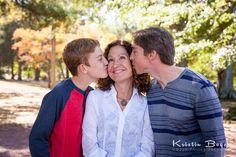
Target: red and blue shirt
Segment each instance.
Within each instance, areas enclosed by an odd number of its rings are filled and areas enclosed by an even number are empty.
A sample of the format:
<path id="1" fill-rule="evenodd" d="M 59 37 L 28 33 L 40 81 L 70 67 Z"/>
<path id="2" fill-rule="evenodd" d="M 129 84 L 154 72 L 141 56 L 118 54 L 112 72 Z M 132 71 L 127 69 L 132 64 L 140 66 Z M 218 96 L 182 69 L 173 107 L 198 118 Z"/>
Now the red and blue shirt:
<path id="1" fill-rule="evenodd" d="M 62 81 L 43 98 L 42 104 L 38 115 L 31 131 L 29 140 L 29 144 L 30 150 L 32 157 L 77 157 L 82 156 L 82 148 L 81 144 L 82 140 L 82 123 L 85 106 L 85 102 L 87 94 L 93 88 L 89 87 L 86 91 L 84 91 L 75 86 L 71 79 Z"/>

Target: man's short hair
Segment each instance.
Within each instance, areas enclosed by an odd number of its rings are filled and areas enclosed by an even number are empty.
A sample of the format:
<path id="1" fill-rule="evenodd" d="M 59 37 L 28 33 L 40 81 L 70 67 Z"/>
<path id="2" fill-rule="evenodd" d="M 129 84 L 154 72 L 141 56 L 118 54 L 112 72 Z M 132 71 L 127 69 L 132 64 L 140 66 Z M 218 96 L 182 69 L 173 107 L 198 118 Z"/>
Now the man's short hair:
<path id="1" fill-rule="evenodd" d="M 81 38 L 72 41 L 67 44 L 64 50 L 63 55 L 63 59 L 67 67 L 73 76 L 77 75 L 77 68 L 80 64 L 84 64 L 89 65 L 88 60 L 89 54 L 95 51 L 95 47 L 98 46 L 99 46 L 99 42 L 96 40 L 88 38 Z"/>
<path id="2" fill-rule="evenodd" d="M 174 43 L 172 35 L 169 32 L 162 28 L 158 27 L 152 27 L 148 28 L 136 31 L 133 35 L 133 37 L 134 43 L 138 45 L 144 49 L 144 55 L 146 55 L 152 51 L 155 50 L 159 56 L 162 63 L 169 65 L 173 65 L 174 63 L 174 58 L 175 54 Z"/>

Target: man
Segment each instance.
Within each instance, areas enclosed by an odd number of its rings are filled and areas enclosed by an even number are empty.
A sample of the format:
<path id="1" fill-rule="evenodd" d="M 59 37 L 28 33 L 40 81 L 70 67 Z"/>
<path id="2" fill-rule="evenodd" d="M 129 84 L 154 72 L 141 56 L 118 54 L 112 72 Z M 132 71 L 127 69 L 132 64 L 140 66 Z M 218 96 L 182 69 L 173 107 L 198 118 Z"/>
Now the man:
<path id="1" fill-rule="evenodd" d="M 161 28 L 155 27 L 151 27 L 146 29 L 140 30 L 133 34 L 133 50 L 131 56 L 132 63 L 138 74 L 149 73 L 154 79 L 147 95 L 151 123 L 154 134 L 155 146 L 155 152 L 156 156 L 202 156 L 200 157 L 207 156 L 211 157 L 220 156 L 224 157 L 224 148 L 226 145 L 221 107 L 216 91 L 212 83 L 203 76 L 187 68 L 178 67 L 174 65 L 174 60 L 175 52 L 173 39 L 170 33 Z"/>
<path id="2" fill-rule="evenodd" d="M 82 122 L 85 106 L 85 100 L 87 95 L 90 90 L 89 84 L 99 78 L 103 78 L 107 77 L 107 61 L 104 57 L 98 41 L 86 38 L 82 38 L 70 42 L 65 48 L 63 54 L 63 59 L 67 67 L 72 74 L 72 78 L 70 78 L 61 82 L 44 97 L 42 103 L 41 108 L 31 131 L 29 142 L 30 150 L 32 157 L 76 157 L 83 156 L 81 147 L 82 137 Z"/>

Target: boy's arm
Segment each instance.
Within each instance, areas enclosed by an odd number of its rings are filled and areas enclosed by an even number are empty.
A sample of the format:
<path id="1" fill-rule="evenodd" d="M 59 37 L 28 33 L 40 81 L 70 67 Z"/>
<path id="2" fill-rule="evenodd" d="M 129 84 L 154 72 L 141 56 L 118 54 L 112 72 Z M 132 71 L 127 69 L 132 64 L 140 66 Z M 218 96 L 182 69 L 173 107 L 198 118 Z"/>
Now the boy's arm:
<path id="1" fill-rule="evenodd" d="M 93 100 L 93 96 L 94 96 L 92 92 L 90 92 L 87 98 L 86 103 L 86 108 L 84 117 L 83 122 L 83 127 L 82 125 L 83 133 L 82 140 L 83 152 L 85 157 L 105 157 L 107 153 L 106 151 L 99 147 L 98 143 L 97 134 L 98 120 L 97 122 L 98 116 L 95 108 L 95 104 Z"/>
<path id="2" fill-rule="evenodd" d="M 32 157 L 50 157 L 49 150 L 49 137 L 54 125 L 56 118 L 56 109 L 57 103 L 56 99 L 58 99 L 52 93 L 48 93 L 44 98 L 42 102 L 41 107 L 35 122 L 32 128 L 29 139 L 29 146 Z"/>
<path id="3" fill-rule="evenodd" d="M 142 134 L 141 144 L 141 148 L 140 152 L 136 155 L 134 156 L 137 157 L 150 157 L 154 155 L 154 140 L 152 128 L 150 122 L 148 107 L 147 105 L 145 112 L 144 119 L 144 124 Z"/>
<path id="4" fill-rule="evenodd" d="M 218 98 L 217 94 L 212 85 L 211 87 L 209 87 L 201 88 L 200 91 L 199 95 L 197 97 L 197 102 L 195 105 L 195 113 L 199 124 L 201 129 L 202 134 L 204 138 L 205 152 L 205 156 L 208 157 L 223 157 L 224 155 L 224 150 L 226 145 L 226 141 L 224 132 L 223 121 L 221 105 Z"/>

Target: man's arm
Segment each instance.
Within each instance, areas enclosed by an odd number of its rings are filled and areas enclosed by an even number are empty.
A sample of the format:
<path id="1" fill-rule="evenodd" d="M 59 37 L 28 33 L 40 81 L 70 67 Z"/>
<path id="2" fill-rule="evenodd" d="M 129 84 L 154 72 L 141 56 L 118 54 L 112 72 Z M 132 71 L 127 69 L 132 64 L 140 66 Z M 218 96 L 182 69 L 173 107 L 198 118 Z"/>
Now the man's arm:
<path id="1" fill-rule="evenodd" d="M 221 105 L 216 92 L 213 86 L 202 88 L 201 88 L 199 93 L 197 97 L 197 101 L 195 105 L 195 113 L 199 124 L 201 129 L 202 134 L 204 138 L 205 146 L 206 150 L 205 156 L 208 157 L 223 157 L 224 155 L 224 151 L 226 144 L 225 134 L 224 132 L 223 121 Z"/>

